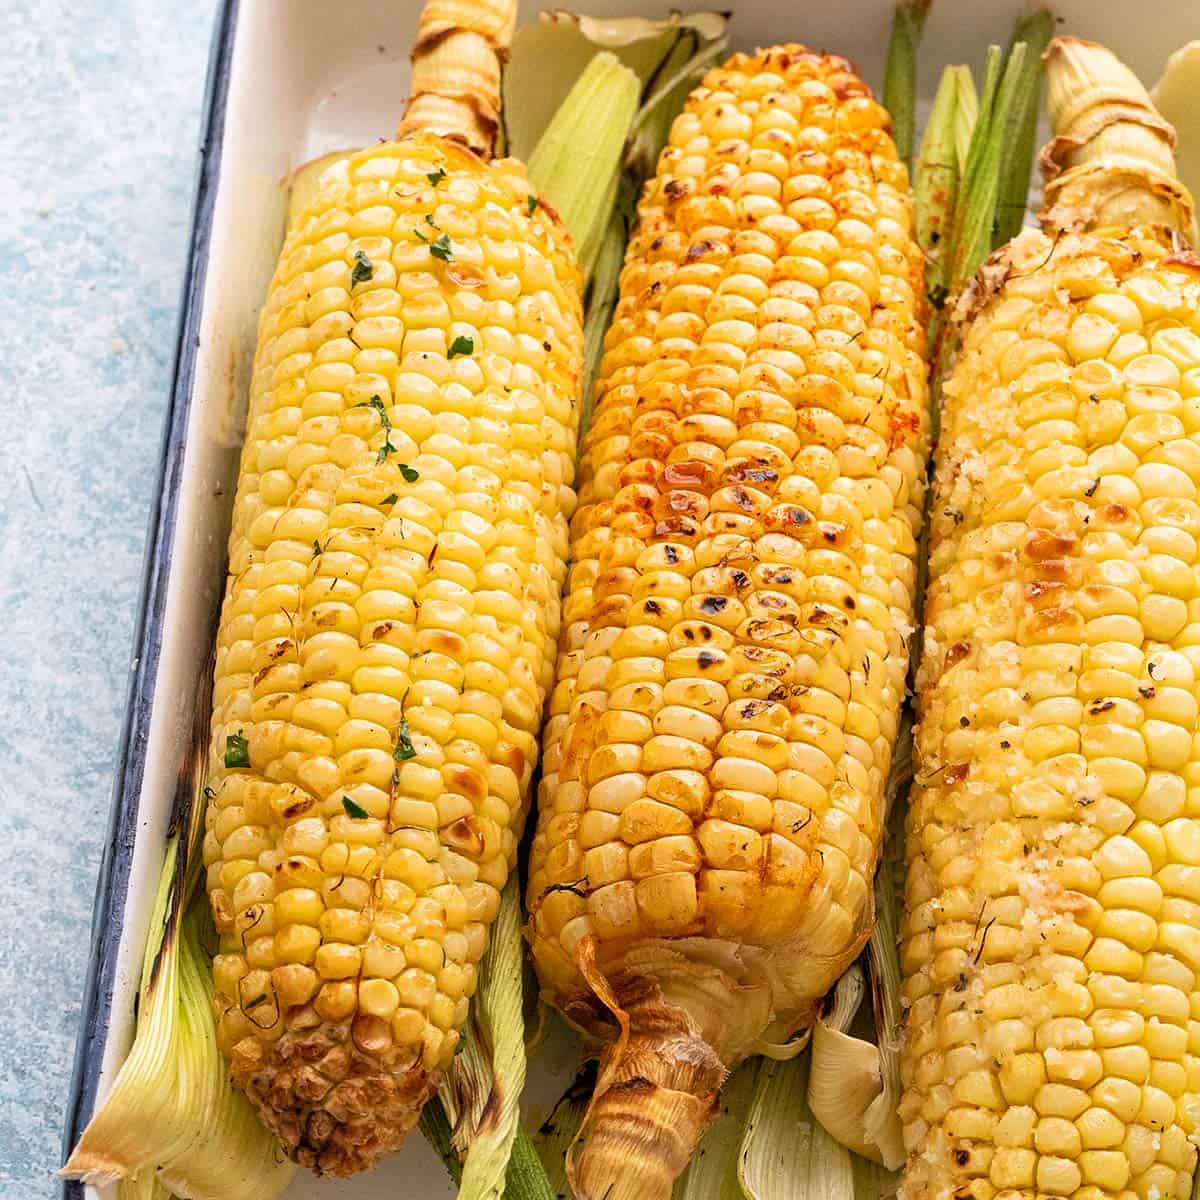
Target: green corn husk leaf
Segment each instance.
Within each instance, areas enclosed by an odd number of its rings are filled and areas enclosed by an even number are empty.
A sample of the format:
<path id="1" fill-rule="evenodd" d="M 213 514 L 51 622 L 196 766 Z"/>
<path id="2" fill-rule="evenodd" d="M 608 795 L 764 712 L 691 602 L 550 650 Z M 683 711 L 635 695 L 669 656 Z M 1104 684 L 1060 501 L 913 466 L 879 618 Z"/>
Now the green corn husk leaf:
<path id="1" fill-rule="evenodd" d="M 637 75 L 607 50 L 593 56 L 560 107 L 554 115 L 527 162 L 529 177 L 537 189 L 545 194 L 574 238 L 578 259 L 586 278 L 590 275 L 602 245 L 617 194 L 618 180 L 626 139 L 639 106 L 641 87 Z"/>
<path id="2" fill-rule="evenodd" d="M 453 1146 L 451 1125 L 440 1097 L 435 1095 L 422 1109 L 419 1121 L 419 1128 L 428 1143 L 441 1160 L 456 1187 L 461 1183 L 462 1173 L 462 1165 L 458 1155 Z"/>
<path id="3" fill-rule="evenodd" d="M 970 278 L 976 269 L 969 264 L 982 262 L 990 246 L 998 184 L 999 148 L 992 137 L 995 105 L 1004 70 L 1004 54 L 998 46 L 990 46 L 988 53 L 984 85 L 979 102 L 979 115 L 973 131 L 961 177 L 955 213 L 950 263 L 950 280 Z"/>
<path id="4" fill-rule="evenodd" d="M 953 138 L 957 170 L 960 177 L 966 168 L 971 141 L 979 114 L 979 100 L 970 68 L 964 65 L 951 68 L 955 73 L 957 89 Z"/>
<path id="5" fill-rule="evenodd" d="M 537 1150 L 531 1137 L 522 1125 L 518 1128 L 507 1170 L 504 1200 L 558 1200 L 558 1193 L 552 1186 Z"/>
<path id="6" fill-rule="evenodd" d="M 641 18 L 600 19 L 559 10 L 540 13 L 538 20 L 518 30 L 513 42 L 503 81 L 503 106 L 508 153 L 527 161 L 565 98 L 596 52 L 608 49 L 641 80 L 644 99 L 664 65 L 680 43 L 692 47 L 691 54 L 726 35 L 727 18 L 718 12 L 674 13 L 661 21 Z"/>
<path id="7" fill-rule="evenodd" d="M 959 180 L 959 172 L 955 146 L 955 129 L 959 96 L 958 67 L 949 66 L 943 71 L 923 138 L 914 171 L 913 194 L 916 238 L 926 256 L 926 289 L 934 306 L 940 308 L 946 297 L 951 233 Z"/>
<path id="8" fill-rule="evenodd" d="M 593 1092 L 597 1073 L 597 1063 L 593 1060 L 586 1063 L 558 1102 L 548 1118 L 533 1136 L 533 1144 L 542 1163 L 549 1183 L 555 1196 L 569 1197 L 571 1193 L 566 1176 L 566 1155 L 577 1135 Z"/>
<path id="9" fill-rule="evenodd" d="M 738 1177 L 738 1162 L 743 1132 L 753 1098 L 758 1067 L 756 1060 L 749 1060 L 732 1073 L 721 1091 L 721 1113 L 704 1135 L 688 1166 L 675 1183 L 672 1195 L 673 1200 L 744 1200 Z"/>
<path id="10" fill-rule="evenodd" d="M 173 820 L 153 907 L 143 963 L 135 1040 L 109 1094 L 85 1130 L 61 1174 L 95 1184 L 135 1178 L 123 1189 L 141 1200 L 148 1200 L 157 1185 L 189 1200 L 272 1200 L 286 1188 L 294 1169 L 247 1099 L 233 1087 L 217 1043 L 212 1015 L 211 944 L 215 942 L 206 898 L 199 884 L 203 876 L 200 847 L 208 789 L 203 786 L 207 747 L 208 690 L 203 687 L 198 697 L 190 758 L 181 780 L 179 808 Z M 211 665 L 203 677 L 211 683 Z"/>
<path id="11" fill-rule="evenodd" d="M 753 1099 L 738 1155 L 737 1177 L 745 1200 L 854 1200 L 854 1183 L 850 1152 L 836 1142 L 813 1117 L 807 1099 L 810 1064 L 807 1052 L 790 1061 L 760 1060 L 757 1072 Z"/>
<path id="12" fill-rule="evenodd" d="M 436 1140 L 434 1146 L 453 1173 L 450 1160 L 457 1155 L 463 1160 L 458 1200 L 496 1200 L 505 1195 L 505 1183 L 520 1122 L 519 1101 L 526 1074 L 524 1032 L 519 885 L 515 871 L 506 885 L 489 946 L 480 967 L 479 984 L 464 1037 L 464 1048 L 455 1058 L 438 1097 L 451 1126 L 451 1156 Z M 529 1200 L 536 1195 L 527 1178 L 513 1195 Z M 528 1155 L 516 1164 L 527 1174 Z M 437 1122 L 436 1109 L 429 1121 Z"/>
<path id="13" fill-rule="evenodd" d="M 899 156 L 907 162 L 911 161 L 914 149 L 916 118 L 916 57 L 925 22 L 932 0 L 900 0 L 895 9 L 885 71 L 883 102 L 892 118 L 892 134 Z"/>
<path id="14" fill-rule="evenodd" d="M 1023 224 L 1035 147 L 1042 86 L 1041 57 L 1054 33 L 1054 18 L 1048 10 L 1041 9 L 1018 18 L 1009 49 L 1010 58 L 1019 43 L 1026 46 L 1021 79 L 1016 88 L 1011 123 L 1012 135 L 1004 140 L 1000 169 L 1000 189 L 997 201 L 993 249 L 1004 245 L 1019 232 Z"/>
<path id="15" fill-rule="evenodd" d="M 595 264 L 584 327 L 585 347 L 582 397 L 583 403 L 579 426 L 579 436 L 581 443 L 590 425 L 594 403 L 593 389 L 603 352 L 605 338 L 615 310 L 619 289 L 619 280 L 623 265 L 626 239 L 626 223 L 619 213 L 613 212 Z"/>

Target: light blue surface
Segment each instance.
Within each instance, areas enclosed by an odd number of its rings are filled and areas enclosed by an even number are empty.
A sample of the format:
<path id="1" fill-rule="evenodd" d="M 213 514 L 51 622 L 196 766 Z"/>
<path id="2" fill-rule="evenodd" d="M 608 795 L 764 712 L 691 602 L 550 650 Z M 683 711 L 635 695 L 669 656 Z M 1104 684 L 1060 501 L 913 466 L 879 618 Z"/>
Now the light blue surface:
<path id="1" fill-rule="evenodd" d="M 88 950 L 90 917 L 126 688 L 143 548 L 159 450 L 193 191 L 202 91 L 216 0 L 0 0 L 0 165 L 0 717 L 0 1198 L 22 1200 L 52 1196 Z"/>

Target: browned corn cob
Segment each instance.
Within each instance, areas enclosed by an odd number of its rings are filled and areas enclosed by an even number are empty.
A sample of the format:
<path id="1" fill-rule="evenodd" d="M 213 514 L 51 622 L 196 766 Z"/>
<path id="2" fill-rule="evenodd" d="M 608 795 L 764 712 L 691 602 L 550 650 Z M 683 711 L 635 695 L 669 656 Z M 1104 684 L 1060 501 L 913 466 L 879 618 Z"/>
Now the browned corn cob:
<path id="1" fill-rule="evenodd" d="M 907 1016 L 902 1117 L 910 1159 L 901 1195 L 909 1200 L 1167 1199 L 1191 1196 L 1200 1073 L 1200 707 L 1200 263 L 1177 232 L 1191 229 L 1191 200 L 1173 178 L 1171 135 L 1135 78 L 1104 49 L 1064 38 L 1048 51 L 1051 115 L 1058 137 L 1044 156 L 1050 178 L 1043 231 L 1026 231 L 989 261 L 958 313 L 964 344 L 946 390 L 934 496 L 916 787 L 908 822 L 909 866 L 903 960 Z"/>
<path id="2" fill-rule="evenodd" d="M 533 952 L 545 993 L 573 1021 L 611 1041 L 586 1127 L 586 1146 L 572 1172 L 577 1194 L 590 1200 L 665 1197 L 713 1112 L 726 1071 L 767 1038 L 785 1039 L 812 1019 L 815 1004 L 863 945 L 871 926 L 871 882 L 879 849 L 883 791 L 904 690 L 927 429 L 921 322 L 921 256 L 913 241 L 905 175 L 887 131 L 887 117 L 845 60 L 790 46 L 733 59 L 709 74 L 678 120 L 641 204 L 597 387 L 595 422 L 585 443 L 558 683 L 553 694 L 528 891 Z"/>
<path id="3" fill-rule="evenodd" d="M 397 1146 L 452 1057 L 520 832 L 559 622 L 582 356 L 579 274 L 564 231 L 548 206 L 535 206 L 521 165 L 487 161 L 496 127 L 500 51 L 511 33 L 516 1 L 434 2 L 424 12 L 414 65 L 413 100 L 399 140 L 354 155 L 329 179 L 289 235 L 262 315 L 218 645 L 206 865 L 221 947 L 214 963 L 220 1040 L 239 1082 L 293 1157 L 320 1173 L 350 1174 Z"/>

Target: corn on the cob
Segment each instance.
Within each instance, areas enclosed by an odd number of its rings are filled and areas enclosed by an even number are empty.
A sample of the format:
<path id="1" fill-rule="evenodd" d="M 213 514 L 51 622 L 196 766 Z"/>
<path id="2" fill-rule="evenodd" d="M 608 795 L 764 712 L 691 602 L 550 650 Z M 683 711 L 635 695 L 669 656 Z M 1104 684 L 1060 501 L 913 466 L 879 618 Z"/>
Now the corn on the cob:
<path id="1" fill-rule="evenodd" d="M 214 964 L 220 1041 L 238 1081 L 295 1159 L 324 1174 L 359 1170 L 398 1145 L 453 1054 L 520 832 L 544 695 L 551 681 L 566 549 L 582 345 L 578 270 L 558 218 L 532 194 L 520 164 L 477 156 L 460 142 L 488 154 L 495 129 L 499 50 L 510 34 L 516 3 L 432 3 L 423 15 L 405 136 L 340 161 L 287 239 L 261 320 L 218 642 L 212 735 L 213 771 L 204 862 L 221 945 Z"/>
<path id="2" fill-rule="evenodd" d="M 590 1200 L 665 1197 L 712 1114 L 726 1071 L 770 1037 L 781 1041 L 811 1020 L 818 1000 L 863 945 L 871 928 L 871 885 L 881 833 L 883 791 L 904 688 L 927 433 L 921 323 L 921 258 L 912 236 L 905 175 L 887 132 L 887 117 L 845 60 L 786 45 L 712 70 L 680 116 L 641 204 L 597 387 L 595 421 L 585 442 L 557 684 L 552 698 L 528 891 L 533 951 L 545 993 L 571 1020 L 611 1040 L 573 1178 L 577 1194 Z"/>
<path id="3" fill-rule="evenodd" d="M 1134 77 L 1100 47 L 1063 39 L 1048 51 L 1050 110 L 1058 136 L 1044 158 L 1050 170 L 1044 231 L 1026 231 L 990 260 L 958 311 L 964 347 L 947 383 L 934 496 L 915 793 L 908 821 L 908 874 L 903 955 L 907 1016 L 902 1117 L 910 1160 L 901 1194 L 909 1200 L 1164 1199 L 1190 1196 L 1200 1075 L 1200 743 L 1196 742 L 1200 667 L 1200 437 L 1200 264 L 1173 231 L 1191 228 L 1190 200 L 1173 179 L 1170 134 Z"/>

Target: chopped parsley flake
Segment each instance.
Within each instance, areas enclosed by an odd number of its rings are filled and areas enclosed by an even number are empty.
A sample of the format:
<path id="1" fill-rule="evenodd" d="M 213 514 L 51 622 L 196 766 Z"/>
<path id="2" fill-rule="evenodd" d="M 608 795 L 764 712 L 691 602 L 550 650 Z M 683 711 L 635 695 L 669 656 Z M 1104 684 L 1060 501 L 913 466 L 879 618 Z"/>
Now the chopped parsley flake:
<path id="1" fill-rule="evenodd" d="M 248 745 L 248 741 L 240 730 L 238 733 L 227 736 L 223 762 L 226 768 L 247 768 L 251 766 Z"/>
<path id="2" fill-rule="evenodd" d="M 429 240 L 419 229 L 415 228 L 412 231 L 415 236 L 423 243 L 428 244 Z"/>
<path id="3" fill-rule="evenodd" d="M 393 756 L 395 761 L 406 761 L 416 757 L 416 751 L 411 739 L 411 731 L 406 717 L 402 717 L 400 721 L 397 744 Z"/>
<path id="4" fill-rule="evenodd" d="M 390 431 L 380 447 L 377 454 L 376 465 L 380 465 L 384 463 L 391 454 L 395 452 L 396 448 L 390 443 Z"/>
<path id="5" fill-rule="evenodd" d="M 437 187 L 446 177 L 446 173 L 441 167 L 433 172 L 427 174 L 427 178 L 432 186 Z"/>
<path id="6" fill-rule="evenodd" d="M 449 236 L 443 233 L 430 246 L 430 251 L 431 255 L 445 262 L 451 262 L 453 259 L 453 251 Z"/>
<path id="7" fill-rule="evenodd" d="M 448 352 L 448 358 L 451 359 L 460 355 L 464 356 L 473 354 L 474 348 L 474 342 L 472 337 L 460 335 L 455 337 L 450 346 Z"/>
<path id="8" fill-rule="evenodd" d="M 313 544 L 313 548 L 314 556 L 318 556 L 322 553 L 322 549 L 317 539 L 314 539 Z"/>
<path id="9" fill-rule="evenodd" d="M 535 195 L 531 194 L 527 200 L 528 211 L 531 216 L 539 206 L 541 200 Z"/>
<path id="10" fill-rule="evenodd" d="M 369 812 L 346 795 L 342 795 L 342 805 L 344 810 L 348 816 L 354 819 L 365 819 L 369 817 Z"/>
<path id="11" fill-rule="evenodd" d="M 373 265 L 366 255 L 362 250 L 356 250 L 354 256 L 354 264 L 351 274 L 351 284 L 352 288 L 360 283 L 373 279 Z"/>
<path id="12" fill-rule="evenodd" d="M 374 394 L 369 401 L 355 405 L 354 407 L 368 407 L 374 409 L 379 415 L 382 427 L 385 431 L 392 428 L 390 420 L 388 416 L 386 406 L 380 396 Z"/>
<path id="13" fill-rule="evenodd" d="M 408 696 L 408 691 L 406 690 L 401 700 L 401 719 L 399 724 L 397 745 L 393 753 L 394 760 L 398 762 L 409 760 L 416 757 L 416 751 L 411 739 L 411 732 L 407 719 L 404 715 L 404 709 Z"/>
<path id="14" fill-rule="evenodd" d="M 419 471 L 405 463 L 400 463 L 399 468 L 404 481 L 410 483 L 416 482 L 419 478 Z"/>
<path id="15" fill-rule="evenodd" d="M 398 495 L 394 492 L 389 494 L 381 500 L 381 505 L 386 506 L 390 506 L 396 503 L 398 499 Z"/>

